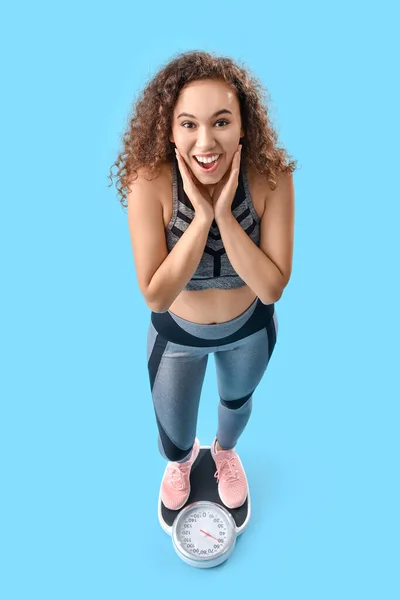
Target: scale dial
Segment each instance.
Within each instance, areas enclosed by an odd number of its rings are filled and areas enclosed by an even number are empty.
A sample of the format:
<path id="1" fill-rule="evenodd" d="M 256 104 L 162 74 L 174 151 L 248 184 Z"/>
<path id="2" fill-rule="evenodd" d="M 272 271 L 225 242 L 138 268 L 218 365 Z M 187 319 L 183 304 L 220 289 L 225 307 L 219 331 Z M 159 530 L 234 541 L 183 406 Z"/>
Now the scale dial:
<path id="1" fill-rule="evenodd" d="M 236 527 L 233 517 L 225 508 L 216 503 L 208 501 L 200 501 L 187 506 L 179 514 L 175 520 L 172 529 L 172 538 L 174 547 L 180 558 L 192 566 L 203 567 L 213 567 L 223 562 L 232 554 L 236 541 Z"/>

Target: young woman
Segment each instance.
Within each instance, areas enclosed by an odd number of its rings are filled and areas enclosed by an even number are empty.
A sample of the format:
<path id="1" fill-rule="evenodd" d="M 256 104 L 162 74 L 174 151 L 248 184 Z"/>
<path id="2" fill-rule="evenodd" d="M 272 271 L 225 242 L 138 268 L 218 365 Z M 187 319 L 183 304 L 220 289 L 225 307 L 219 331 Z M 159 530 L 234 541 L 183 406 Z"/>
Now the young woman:
<path id="1" fill-rule="evenodd" d="M 219 393 L 218 428 L 210 451 L 215 462 L 219 496 L 229 508 L 241 507 L 247 496 L 247 481 L 235 447 L 250 417 L 253 394 L 266 369 L 276 342 L 277 322 L 275 306 L 291 276 L 294 230 L 294 193 L 292 173 L 297 161 L 290 161 L 285 150 L 277 146 L 277 136 L 269 120 L 258 80 L 228 57 L 217 57 L 205 52 L 187 52 L 179 55 L 158 72 L 143 91 L 123 138 L 123 148 L 115 164 L 118 168 L 119 192 L 123 200 L 128 197 L 128 220 L 139 287 L 151 312 L 147 344 L 149 378 L 157 425 L 160 452 L 169 461 L 161 486 L 162 501 L 167 508 L 177 510 L 185 504 L 190 494 L 190 470 L 199 452 L 196 430 L 199 402 L 209 354 L 214 353 Z"/>

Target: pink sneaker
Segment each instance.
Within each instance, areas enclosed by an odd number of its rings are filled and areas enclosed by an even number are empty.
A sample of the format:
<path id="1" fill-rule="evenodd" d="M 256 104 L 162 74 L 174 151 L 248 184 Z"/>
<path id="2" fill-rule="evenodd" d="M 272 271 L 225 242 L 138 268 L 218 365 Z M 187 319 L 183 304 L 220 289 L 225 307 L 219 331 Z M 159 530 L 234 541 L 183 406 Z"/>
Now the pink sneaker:
<path id="1" fill-rule="evenodd" d="M 191 491 L 190 484 L 190 474 L 191 468 L 199 453 L 200 449 L 200 443 L 196 437 L 190 458 L 186 461 L 182 463 L 174 462 L 169 462 L 164 474 L 161 486 L 161 499 L 165 507 L 171 510 L 178 510 L 186 503 Z"/>
<path id="2" fill-rule="evenodd" d="M 241 462 L 239 457 L 234 449 L 217 451 L 216 446 L 216 438 L 211 447 L 211 454 L 216 464 L 217 470 L 214 476 L 218 482 L 218 492 L 223 504 L 229 508 L 237 508 L 243 505 L 247 497 L 248 491 L 247 479 Z"/>

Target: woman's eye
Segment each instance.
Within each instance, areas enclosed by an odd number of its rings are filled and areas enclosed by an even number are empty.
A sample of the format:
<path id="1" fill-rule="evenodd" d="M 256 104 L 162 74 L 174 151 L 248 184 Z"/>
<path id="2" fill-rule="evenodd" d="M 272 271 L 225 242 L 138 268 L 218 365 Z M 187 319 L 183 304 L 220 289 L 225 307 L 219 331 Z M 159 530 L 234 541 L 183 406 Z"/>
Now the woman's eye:
<path id="1" fill-rule="evenodd" d="M 217 120 L 216 124 L 221 123 L 229 124 L 228 120 L 222 119 L 218 121 Z M 191 122 L 185 122 L 181 125 L 186 128 L 192 128 L 190 127 L 185 127 L 187 125 L 195 125 Z"/>

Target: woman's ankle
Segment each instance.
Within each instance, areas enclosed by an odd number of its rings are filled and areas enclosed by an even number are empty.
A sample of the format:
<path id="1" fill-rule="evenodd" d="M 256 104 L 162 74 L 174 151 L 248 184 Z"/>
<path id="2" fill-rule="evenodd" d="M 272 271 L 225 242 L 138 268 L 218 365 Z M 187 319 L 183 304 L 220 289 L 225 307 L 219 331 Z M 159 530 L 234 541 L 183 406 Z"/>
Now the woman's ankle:
<path id="1" fill-rule="evenodd" d="M 231 449 L 222 449 L 219 444 L 217 440 L 216 442 L 216 446 L 215 446 L 217 451 L 226 451 Z"/>

